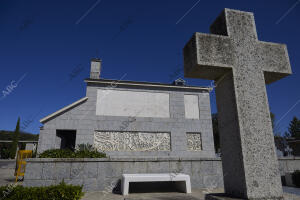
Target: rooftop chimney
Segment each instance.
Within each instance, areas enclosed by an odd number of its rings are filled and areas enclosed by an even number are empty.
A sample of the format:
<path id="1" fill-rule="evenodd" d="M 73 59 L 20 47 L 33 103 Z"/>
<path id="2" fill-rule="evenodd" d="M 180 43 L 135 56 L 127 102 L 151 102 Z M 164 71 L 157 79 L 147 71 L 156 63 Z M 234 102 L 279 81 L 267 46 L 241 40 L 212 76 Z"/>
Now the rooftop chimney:
<path id="1" fill-rule="evenodd" d="M 186 85 L 186 81 L 181 78 L 176 79 L 173 83 L 173 85 L 181 86 L 185 86 Z"/>
<path id="2" fill-rule="evenodd" d="M 90 79 L 100 79 L 101 65 L 102 60 L 101 62 L 101 60 L 97 58 L 93 58 L 92 60 L 91 58 L 91 64 L 90 75 Z"/>

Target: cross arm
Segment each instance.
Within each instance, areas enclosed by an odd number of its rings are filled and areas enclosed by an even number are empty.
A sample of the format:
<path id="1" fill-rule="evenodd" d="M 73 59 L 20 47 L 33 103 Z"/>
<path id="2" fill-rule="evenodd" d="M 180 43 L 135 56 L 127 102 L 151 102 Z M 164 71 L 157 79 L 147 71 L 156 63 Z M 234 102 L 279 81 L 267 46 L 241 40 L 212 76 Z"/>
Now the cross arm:
<path id="1" fill-rule="evenodd" d="M 265 80 L 266 84 L 269 84 L 287 76 L 291 74 L 292 74 L 289 58 L 286 45 L 267 42 L 263 42 L 259 41 L 257 51 L 257 57 L 260 65 L 264 72 Z"/>
<path id="2" fill-rule="evenodd" d="M 195 33 L 190 40 L 186 45 L 183 50 L 184 58 L 184 73 L 185 77 L 194 78 L 200 78 L 204 79 L 215 80 L 222 76 L 222 75 L 233 68 L 234 62 L 234 48 L 231 40 L 228 36 L 224 36 L 211 34 Z"/>

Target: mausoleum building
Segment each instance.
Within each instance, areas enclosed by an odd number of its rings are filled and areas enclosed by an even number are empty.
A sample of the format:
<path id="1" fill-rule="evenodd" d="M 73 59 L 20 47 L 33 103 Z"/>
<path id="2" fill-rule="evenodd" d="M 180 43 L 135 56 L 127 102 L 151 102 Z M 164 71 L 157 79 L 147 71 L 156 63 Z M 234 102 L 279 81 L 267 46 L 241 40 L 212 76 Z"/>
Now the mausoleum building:
<path id="1" fill-rule="evenodd" d="M 88 143 L 94 145 L 99 151 L 103 151 L 112 157 L 180 157 L 211 158 L 215 157 L 212 127 L 210 103 L 210 98 L 209 93 L 211 88 L 207 87 L 189 86 L 181 79 L 176 80 L 173 84 L 168 84 L 119 80 L 110 80 L 100 78 L 101 66 L 101 60 L 97 59 L 91 59 L 91 67 L 90 78 L 84 80 L 87 85 L 85 97 L 47 116 L 40 120 L 43 125 L 40 131 L 38 147 L 38 152 L 54 148 L 75 148 L 77 144 Z"/>

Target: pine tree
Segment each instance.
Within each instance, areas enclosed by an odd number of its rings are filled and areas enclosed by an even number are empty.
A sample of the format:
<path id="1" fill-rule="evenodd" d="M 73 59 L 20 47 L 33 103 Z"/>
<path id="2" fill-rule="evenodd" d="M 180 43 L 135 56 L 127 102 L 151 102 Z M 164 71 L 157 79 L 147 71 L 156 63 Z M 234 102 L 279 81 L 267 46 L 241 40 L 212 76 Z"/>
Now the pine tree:
<path id="1" fill-rule="evenodd" d="M 20 118 L 19 116 L 17 123 L 14 133 L 13 139 L 10 151 L 10 158 L 13 159 L 15 158 L 16 154 L 16 152 L 17 148 L 20 135 Z"/>
<path id="2" fill-rule="evenodd" d="M 290 136 L 296 138 L 296 139 L 300 139 L 300 119 L 299 121 L 297 117 L 294 117 L 291 121 L 289 125 L 288 130 Z"/>

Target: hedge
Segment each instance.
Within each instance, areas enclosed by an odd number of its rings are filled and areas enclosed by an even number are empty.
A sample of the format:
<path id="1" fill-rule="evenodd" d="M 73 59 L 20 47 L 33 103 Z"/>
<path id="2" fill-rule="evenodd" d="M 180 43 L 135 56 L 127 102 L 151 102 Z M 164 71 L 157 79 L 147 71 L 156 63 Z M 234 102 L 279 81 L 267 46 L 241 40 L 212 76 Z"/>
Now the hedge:
<path id="1" fill-rule="evenodd" d="M 39 153 L 39 158 L 105 158 L 106 156 L 106 154 L 98 151 L 90 145 L 82 144 L 77 146 L 79 147 L 74 151 L 73 151 L 69 149 L 50 149 L 45 151 L 40 154 Z"/>
<path id="2" fill-rule="evenodd" d="M 82 191 L 82 186 L 78 186 L 68 185 L 63 182 L 65 181 L 62 181 L 59 185 L 55 185 L 42 187 L 24 187 L 19 185 L 15 185 L 1 186 L 0 189 L 0 199 L 7 200 L 62 200 L 79 200 L 84 194 Z"/>

